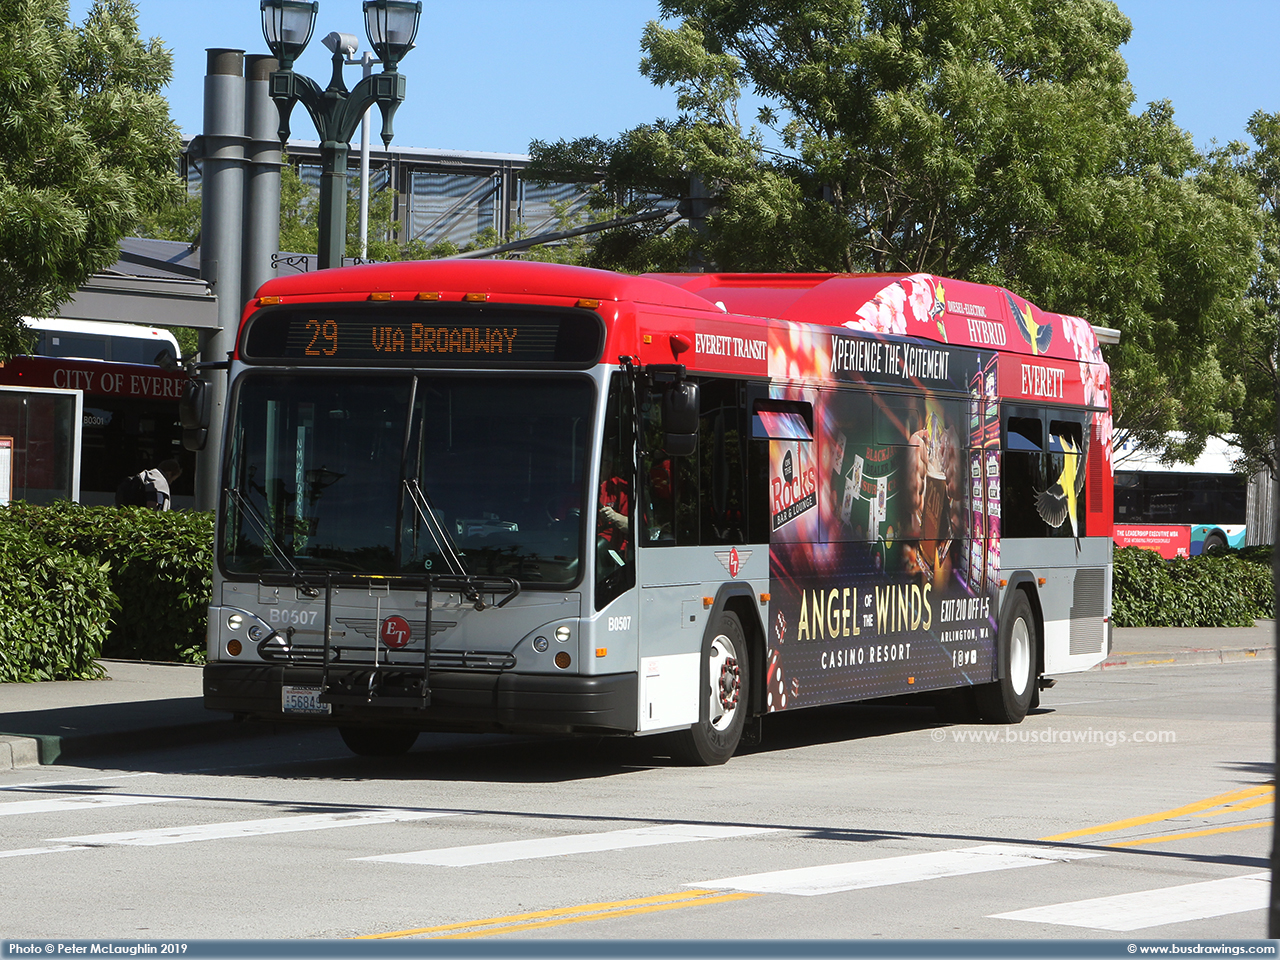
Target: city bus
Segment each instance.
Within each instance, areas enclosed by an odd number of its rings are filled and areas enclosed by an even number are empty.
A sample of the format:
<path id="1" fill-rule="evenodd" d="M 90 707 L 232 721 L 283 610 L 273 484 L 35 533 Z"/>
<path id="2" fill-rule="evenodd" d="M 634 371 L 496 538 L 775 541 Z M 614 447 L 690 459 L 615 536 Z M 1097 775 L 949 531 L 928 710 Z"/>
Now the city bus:
<path id="1" fill-rule="evenodd" d="M 722 764 L 775 713 L 834 703 L 925 694 L 974 719 L 1017 724 L 1059 674 L 1093 667 L 1108 653 L 1112 541 L 1110 375 L 1088 322 L 1047 312 L 1001 289 L 924 275 L 625 275 L 562 265 L 507 261 L 441 261 L 357 266 L 270 280 L 246 307 L 230 364 L 226 425 L 208 424 L 208 391 L 194 382 L 182 408 L 190 446 L 223 428 L 223 462 L 204 685 L 205 706 L 250 719 L 334 725 L 354 753 L 391 756 L 409 749 L 421 730 L 660 736 L 655 748 L 687 764 Z"/>
<path id="2" fill-rule="evenodd" d="M 1246 545 L 1249 480 L 1233 468 L 1240 452 L 1223 438 L 1211 437 L 1200 455 L 1193 463 L 1163 464 L 1155 454 L 1119 447 L 1114 478 L 1115 498 L 1114 537 L 1118 546 L 1137 546 L 1158 551 L 1167 559 L 1216 553 Z"/>
<path id="3" fill-rule="evenodd" d="M 188 377 L 177 365 L 178 343 L 170 331 L 140 325 L 55 318 L 25 319 L 35 333 L 35 353 L 0 362 L 0 386 L 12 387 L 0 413 L 0 433 L 15 435 L 15 462 L 29 470 L 49 460 L 47 452 L 59 446 L 40 439 L 45 436 L 63 438 L 61 445 L 71 444 L 71 430 L 37 404 L 23 401 L 21 391 L 33 388 L 79 391 L 82 395 L 78 436 L 78 501 L 88 505 L 114 505 L 116 489 L 124 478 L 172 458 L 183 464 L 184 475 L 174 483 L 174 507 L 193 507 L 194 456 L 183 448 L 178 406 Z M 38 483 L 16 486 L 15 497 L 40 502 L 66 495 L 65 491 L 44 488 Z"/>

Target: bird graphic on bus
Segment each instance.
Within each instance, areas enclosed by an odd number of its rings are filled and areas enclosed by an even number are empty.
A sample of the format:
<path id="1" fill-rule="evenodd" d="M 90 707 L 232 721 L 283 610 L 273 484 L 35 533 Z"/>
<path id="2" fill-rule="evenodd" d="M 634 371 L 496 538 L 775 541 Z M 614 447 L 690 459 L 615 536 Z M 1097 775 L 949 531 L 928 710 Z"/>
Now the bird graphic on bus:
<path id="1" fill-rule="evenodd" d="M 1078 516 L 1078 507 L 1086 476 L 1085 465 L 1088 453 L 1088 443 L 1083 441 L 1079 449 L 1067 436 L 1057 436 L 1063 448 L 1063 464 L 1056 482 L 1045 490 L 1037 492 L 1036 508 L 1041 518 L 1051 526 L 1057 528 L 1069 520 L 1072 533 L 1075 538 L 1077 553 L 1080 549 L 1080 536 Z"/>
<path id="2" fill-rule="evenodd" d="M 1030 305 L 1021 309 L 1011 295 L 1006 292 L 1006 297 L 1013 313 L 1019 330 L 1023 337 L 1031 346 L 1033 355 L 1043 354 L 1048 348 L 1052 340 L 1053 329 L 1049 324 L 1039 324 L 1033 318 Z"/>

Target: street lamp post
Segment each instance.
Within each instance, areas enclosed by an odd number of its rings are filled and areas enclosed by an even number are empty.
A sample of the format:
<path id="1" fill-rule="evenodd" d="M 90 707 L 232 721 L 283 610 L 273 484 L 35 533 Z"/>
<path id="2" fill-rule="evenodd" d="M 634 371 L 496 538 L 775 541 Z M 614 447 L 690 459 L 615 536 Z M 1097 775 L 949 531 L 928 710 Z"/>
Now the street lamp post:
<path id="1" fill-rule="evenodd" d="M 261 0 L 263 34 L 269 47 L 281 65 L 270 77 L 270 93 L 280 112 L 280 138 L 283 144 L 289 137 L 289 119 L 295 104 L 301 101 L 310 115 L 321 140 L 322 173 L 320 202 L 318 268 L 342 265 L 345 248 L 346 222 L 347 160 L 350 140 L 366 111 L 376 103 L 382 112 L 382 140 L 388 147 L 393 137 L 392 122 L 395 111 L 405 97 L 406 79 L 396 71 L 398 63 L 412 48 L 420 20 L 421 0 L 364 0 L 363 9 L 369 42 L 384 67 L 380 73 L 364 76 L 350 92 L 341 78 L 344 64 L 359 43 L 349 34 L 331 34 L 324 40 L 333 52 L 333 75 L 324 91 L 312 79 L 294 72 L 293 64 L 311 39 L 319 4 L 314 0 Z"/>

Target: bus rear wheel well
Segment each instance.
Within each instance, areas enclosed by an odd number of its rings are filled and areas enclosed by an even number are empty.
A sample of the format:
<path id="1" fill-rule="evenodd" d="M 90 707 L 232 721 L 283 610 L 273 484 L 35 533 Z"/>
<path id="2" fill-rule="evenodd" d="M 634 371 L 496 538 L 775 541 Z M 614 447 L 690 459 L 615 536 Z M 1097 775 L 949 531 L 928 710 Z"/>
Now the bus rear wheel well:
<path id="1" fill-rule="evenodd" d="M 757 604 L 753 602 L 753 597 L 741 595 L 727 597 L 723 606 L 724 611 L 735 613 L 746 636 L 749 658 L 754 674 L 749 692 L 748 716 L 755 716 L 764 712 L 763 699 L 765 687 L 764 678 L 767 667 L 767 653 L 765 646 L 764 630 Z"/>

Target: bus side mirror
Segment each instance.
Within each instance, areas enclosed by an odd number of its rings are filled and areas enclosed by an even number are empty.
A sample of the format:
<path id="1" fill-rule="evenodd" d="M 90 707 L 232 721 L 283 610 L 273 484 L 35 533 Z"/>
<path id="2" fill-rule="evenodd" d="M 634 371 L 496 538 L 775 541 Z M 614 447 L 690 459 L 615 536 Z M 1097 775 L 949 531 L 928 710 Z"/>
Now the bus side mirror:
<path id="1" fill-rule="evenodd" d="M 195 378 L 188 380 L 179 403 L 180 422 L 183 429 L 183 446 L 187 451 L 202 451 L 207 444 L 211 405 L 211 383 Z"/>
<path id="2" fill-rule="evenodd" d="M 699 388 L 697 384 L 687 380 L 677 380 L 667 386 L 663 393 L 662 406 L 665 451 L 672 456 L 691 456 L 696 450 L 700 407 Z"/>

